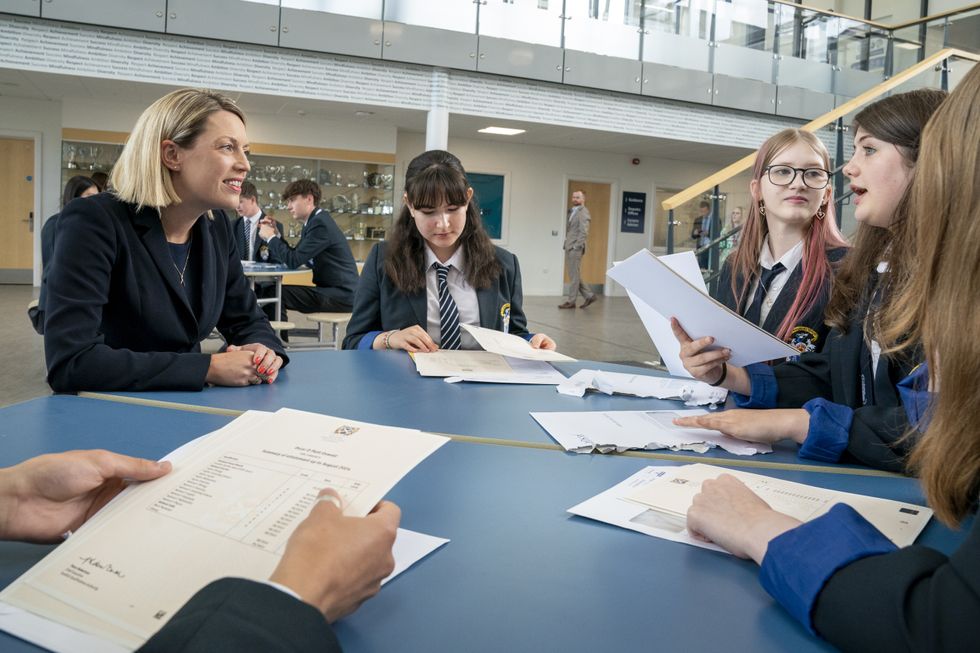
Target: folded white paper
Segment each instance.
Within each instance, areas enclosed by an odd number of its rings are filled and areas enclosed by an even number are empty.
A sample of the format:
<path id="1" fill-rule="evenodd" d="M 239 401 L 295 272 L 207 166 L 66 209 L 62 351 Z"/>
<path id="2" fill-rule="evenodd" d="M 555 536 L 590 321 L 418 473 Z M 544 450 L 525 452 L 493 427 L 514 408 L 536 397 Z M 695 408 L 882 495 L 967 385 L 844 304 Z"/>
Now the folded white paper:
<path id="1" fill-rule="evenodd" d="M 690 377 L 679 360 L 680 347 L 670 328 L 669 319 L 675 316 L 687 333 L 694 339 L 711 335 L 716 339 L 712 349 L 728 348 L 732 351 L 731 364 L 741 366 L 798 355 L 797 350 L 740 316 L 709 296 L 704 289 L 703 281 L 698 284 L 691 278 L 690 261 L 694 259 L 693 251 L 659 259 L 645 248 L 610 269 L 607 274 L 626 288 L 665 365 L 672 375 Z"/>
<path id="2" fill-rule="evenodd" d="M 713 430 L 678 426 L 672 423 L 673 418 L 707 414 L 704 409 L 671 411 L 630 411 L 534 412 L 529 414 L 567 451 L 578 453 L 622 451 L 633 449 L 655 449 L 688 450 L 703 453 L 713 447 L 719 447 L 737 455 L 749 455 L 772 452 L 771 446 L 767 444 L 747 442 L 730 437 Z"/>
<path id="3" fill-rule="evenodd" d="M 619 394 L 646 398 L 673 399 L 683 400 L 687 406 L 693 406 L 724 403 L 729 393 L 724 388 L 714 387 L 702 382 L 691 379 L 682 379 L 584 369 L 578 371 L 557 387 L 557 391 L 562 394 L 581 397 L 588 389 L 610 395 Z"/>
<path id="4" fill-rule="evenodd" d="M 419 375 L 429 377 L 446 377 L 446 381 L 452 383 L 462 381 L 522 384 L 556 385 L 565 381 L 565 377 L 547 362 L 508 357 L 497 353 L 475 350 L 440 350 L 433 352 L 411 353 Z"/>
<path id="5" fill-rule="evenodd" d="M 533 348 L 528 341 L 521 337 L 495 330 L 464 324 L 459 325 L 471 335 L 484 350 L 510 357 L 539 361 L 567 362 L 575 359 L 551 350 Z"/>

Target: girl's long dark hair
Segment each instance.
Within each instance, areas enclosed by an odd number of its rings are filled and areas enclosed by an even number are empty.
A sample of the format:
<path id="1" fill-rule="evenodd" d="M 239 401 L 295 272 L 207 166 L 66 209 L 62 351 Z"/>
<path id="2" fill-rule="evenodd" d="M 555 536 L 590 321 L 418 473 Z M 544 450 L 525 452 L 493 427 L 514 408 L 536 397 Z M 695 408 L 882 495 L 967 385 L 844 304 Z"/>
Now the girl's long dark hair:
<path id="1" fill-rule="evenodd" d="M 425 289 L 425 242 L 416 226 L 408 205 L 418 209 L 436 208 L 443 204 L 459 206 L 466 205 L 466 224 L 457 244 L 463 248 L 467 282 L 475 288 L 488 288 L 499 276 L 501 271 L 494 246 L 483 226 L 476 197 L 471 198 L 467 205 L 467 192 L 470 187 L 464 168 L 457 157 L 443 150 L 430 150 L 414 158 L 407 168 L 404 188 L 407 199 L 396 220 L 386 249 L 385 272 L 398 289 L 407 294 Z"/>

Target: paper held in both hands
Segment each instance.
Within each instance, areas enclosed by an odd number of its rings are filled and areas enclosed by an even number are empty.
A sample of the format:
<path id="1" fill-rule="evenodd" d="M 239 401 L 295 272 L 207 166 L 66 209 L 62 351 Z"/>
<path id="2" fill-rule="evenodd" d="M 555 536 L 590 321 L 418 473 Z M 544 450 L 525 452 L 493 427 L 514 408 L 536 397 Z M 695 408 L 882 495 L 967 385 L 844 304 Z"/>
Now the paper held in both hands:
<path id="1" fill-rule="evenodd" d="M 480 382 L 549 385 L 556 385 L 565 381 L 565 377 L 548 363 L 575 360 L 555 351 L 532 348 L 526 340 L 514 335 L 480 327 L 463 324 L 460 326 L 469 333 L 484 351 L 450 350 L 412 354 L 418 373 L 423 376 L 446 377 L 447 382 L 471 381 Z"/>
<path id="2" fill-rule="evenodd" d="M 0 593 L 0 601 L 131 651 L 139 646 L 168 621 L 193 594 L 213 580 L 229 576 L 265 580 L 273 572 L 293 531 L 311 510 L 321 489 L 330 486 L 341 495 L 346 516 L 365 516 L 405 474 L 446 442 L 446 438 L 410 429 L 381 426 L 281 408 L 277 413 L 247 413 L 227 426 L 176 451 L 173 471 L 161 479 L 133 487 L 121 494 L 55 550 Z M 400 530 L 402 561 L 396 548 L 396 565 L 403 569 L 446 541 Z M 5 605 L 0 611 L 0 624 L 9 631 Z"/>
<path id="3" fill-rule="evenodd" d="M 715 342 L 711 349 L 728 348 L 732 351 L 731 364 L 741 366 L 798 355 L 797 350 L 740 316 L 709 296 L 694 253 L 688 252 L 659 257 L 644 249 L 611 268 L 606 274 L 625 288 L 664 363 L 672 375 L 690 377 L 680 361 L 680 346 L 671 330 L 670 318 L 674 316 L 693 339 L 713 335 Z"/>
<path id="4" fill-rule="evenodd" d="M 617 485 L 569 509 L 569 513 L 615 525 L 656 537 L 724 552 L 720 547 L 694 537 L 686 530 L 686 514 L 705 480 L 717 478 L 722 473 L 730 474 L 742 481 L 773 508 L 805 522 L 825 514 L 834 504 L 842 503 L 852 507 L 899 547 L 911 545 L 925 527 L 932 515 L 932 510 L 924 506 L 832 490 L 704 464 L 680 466 L 646 467 Z"/>

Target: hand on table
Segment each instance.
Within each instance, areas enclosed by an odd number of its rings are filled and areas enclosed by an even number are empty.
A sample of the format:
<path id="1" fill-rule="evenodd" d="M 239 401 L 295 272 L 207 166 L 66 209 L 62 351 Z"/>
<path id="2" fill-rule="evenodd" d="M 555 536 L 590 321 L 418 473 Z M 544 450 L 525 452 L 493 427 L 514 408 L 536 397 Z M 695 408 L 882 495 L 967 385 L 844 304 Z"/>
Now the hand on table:
<path id="1" fill-rule="evenodd" d="M 557 346 L 555 341 L 545 334 L 541 333 L 537 333 L 530 339 L 529 343 L 534 349 L 556 350 Z"/>
<path id="2" fill-rule="evenodd" d="M 58 541 L 64 533 L 76 529 L 126 487 L 127 480 L 142 481 L 151 480 L 167 474 L 172 468 L 169 462 L 160 463 L 101 450 L 88 450 L 42 455 L 6 469 L 0 470 L 0 538 L 39 542 Z"/>
<path id="3" fill-rule="evenodd" d="M 740 558 L 750 558 L 760 565 L 771 540 L 802 523 L 795 519 L 772 509 L 768 504 L 732 475 L 722 474 L 718 478 L 704 482 L 700 493 L 695 496 L 687 515 L 687 528 L 693 535 L 717 544 Z"/>
<path id="4" fill-rule="evenodd" d="M 373 344 L 373 349 L 385 349 L 385 335 L 389 333 L 387 344 L 390 349 L 400 349 L 412 352 L 433 352 L 438 350 L 439 348 L 425 330 L 417 324 L 404 329 L 382 333 L 377 336 Z"/>
<path id="5" fill-rule="evenodd" d="M 324 489 L 310 514 L 297 528 L 287 543 L 284 555 L 270 579 L 293 590 L 305 601 L 315 606 L 332 622 L 354 611 L 362 603 L 380 590 L 380 582 L 394 570 L 392 550 L 400 518 L 400 509 L 393 503 L 382 500 L 368 516 L 361 518 L 344 516 L 338 505 L 341 499 L 333 489 Z"/>
<path id="6" fill-rule="evenodd" d="M 742 409 L 732 409 L 703 415 L 676 418 L 672 421 L 679 426 L 705 428 L 719 431 L 727 435 L 746 441 L 770 443 L 785 439 L 791 439 L 801 444 L 805 441 L 809 426 L 809 415 L 805 409 L 766 409 L 762 410 Z"/>
<path id="7" fill-rule="evenodd" d="M 254 354 L 252 361 L 260 381 L 264 381 L 270 384 L 276 380 L 280 369 L 283 364 L 283 359 L 273 350 L 262 344 L 256 343 L 247 344 L 239 346 L 231 345 L 226 349 L 229 351 L 248 351 Z"/>
<path id="8" fill-rule="evenodd" d="M 283 360 L 272 350 L 261 344 L 249 344 L 240 346 L 229 345 L 224 353 L 212 354 L 205 382 L 221 386 L 242 386 L 259 384 L 263 382 L 274 383 Z"/>

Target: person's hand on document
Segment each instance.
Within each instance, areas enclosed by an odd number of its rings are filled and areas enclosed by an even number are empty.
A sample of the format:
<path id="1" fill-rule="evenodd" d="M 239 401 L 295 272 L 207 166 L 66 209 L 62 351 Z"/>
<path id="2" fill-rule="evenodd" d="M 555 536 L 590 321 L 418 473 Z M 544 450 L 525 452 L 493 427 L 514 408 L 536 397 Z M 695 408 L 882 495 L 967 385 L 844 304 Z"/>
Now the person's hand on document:
<path id="1" fill-rule="evenodd" d="M 400 349 L 412 352 L 433 352 L 439 350 L 438 346 L 421 326 L 413 325 L 404 329 L 383 332 L 376 336 L 373 346 L 374 349 Z"/>
<path id="2" fill-rule="evenodd" d="M 287 543 L 284 555 L 270 579 L 293 590 L 305 601 L 316 607 L 332 622 L 356 610 L 359 605 L 379 591 L 381 581 L 395 569 L 392 550 L 400 518 L 400 509 L 393 503 L 382 500 L 367 517 L 345 517 L 339 507 L 340 498 L 332 489 L 325 489 L 308 517 L 297 528 Z"/>
<path id="3" fill-rule="evenodd" d="M 712 337 L 707 336 L 692 340 L 676 318 L 671 317 L 670 324 L 675 337 L 681 345 L 680 352 L 681 361 L 685 369 L 693 378 L 713 386 L 718 386 L 748 396 L 751 392 L 751 383 L 747 372 L 741 367 L 730 365 L 726 362 L 731 358 L 731 350 L 724 348 L 710 349 L 716 340 Z"/>
<path id="4" fill-rule="evenodd" d="M 39 542 L 58 542 L 65 534 L 75 529 L 124 489 L 129 480 L 140 481 L 152 480 L 168 473 L 172 469 L 169 462 L 162 463 L 99 450 L 72 451 L 35 457 L 17 465 L 0 471 L 0 539 Z"/>
<path id="5" fill-rule="evenodd" d="M 537 333 L 530 339 L 529 343 L 533 349 L 542 349 L 554 351 L 558 347 L 555 341 L 545 334 L 541 333 Z"/>
<path id="6" fill-rule="evenodd" d="M 687 515 L 687 528 L 695 536 L 719 545 L 738 557 L 751 559 L 760 564 L 766 552 L 769 541 L 802 523 L 792 517 L 776 511 L 738 479 L 728 474 L 722 474 L 717 479 L 704 481 L 700 493 L 695 496 Z"/>
<path id="7" fill-rule="evenodd" d="M 694 427 L 716 430 L 738 439 L 755 442 L 771 443 L 785 439 L 792 439 L 801 445 L 806 438 L 809 426 L 809 413 L 803 409 L 769 409 L 763 410 L 741 409 L 732 409 L 703 415 L 678 418 L 673 419 L 673 423 L 679 426 Z"/>

